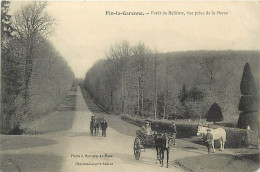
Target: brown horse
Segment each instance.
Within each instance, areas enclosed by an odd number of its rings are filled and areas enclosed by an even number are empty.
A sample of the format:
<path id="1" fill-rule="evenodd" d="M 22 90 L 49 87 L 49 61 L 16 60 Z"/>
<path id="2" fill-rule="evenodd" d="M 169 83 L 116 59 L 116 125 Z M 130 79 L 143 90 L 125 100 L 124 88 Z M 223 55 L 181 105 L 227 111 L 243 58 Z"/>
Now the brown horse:
<path id="1" fill-rule="evenodd" d="M 158 159 L 161 165 L 162 168 L 164 164 L 164 153 L 166 150 L 166 167 L 168 168 L 169 155 L 170 149 L 171 144 L 172 146 L 173 140 L 174 138 L 169 134 L 163 133 L 165 134 L 156 134 L 155 137 L 155 146 L 157 153 L 157 161 Z"/>

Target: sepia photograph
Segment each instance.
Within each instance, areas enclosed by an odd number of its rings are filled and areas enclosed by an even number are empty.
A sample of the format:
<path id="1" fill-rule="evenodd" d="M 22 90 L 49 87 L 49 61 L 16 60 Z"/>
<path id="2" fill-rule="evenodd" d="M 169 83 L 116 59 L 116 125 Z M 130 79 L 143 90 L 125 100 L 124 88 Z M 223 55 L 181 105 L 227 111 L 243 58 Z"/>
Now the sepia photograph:
<path id="1" fill-rule="evenodd" d="M 259 115 L 260 105 L 260 1 L 78 1 L 45 1 L 25 1 L 1 0 L 1 50 L 0 159 L 0 172 L 171 172 L 251 172 L 260 171 L 259 151 L 260 137 Z"/>

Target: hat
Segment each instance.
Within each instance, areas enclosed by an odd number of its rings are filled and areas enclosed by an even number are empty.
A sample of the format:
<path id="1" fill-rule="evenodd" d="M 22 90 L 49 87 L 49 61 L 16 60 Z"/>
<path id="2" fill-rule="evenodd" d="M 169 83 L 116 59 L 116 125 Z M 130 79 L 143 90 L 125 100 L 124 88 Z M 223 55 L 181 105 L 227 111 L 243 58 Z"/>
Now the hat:
<path id="1" fill-rule="evenodd" d="M 149 120 L 145 120 L 145 123 L 150 123 L 150 121 Z"/>

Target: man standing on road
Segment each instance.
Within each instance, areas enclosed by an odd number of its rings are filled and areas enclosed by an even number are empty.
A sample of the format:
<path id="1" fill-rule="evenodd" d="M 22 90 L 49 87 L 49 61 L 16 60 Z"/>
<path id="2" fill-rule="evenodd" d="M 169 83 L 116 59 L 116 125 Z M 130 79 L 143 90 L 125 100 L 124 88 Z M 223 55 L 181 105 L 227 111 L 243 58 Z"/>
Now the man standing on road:
<path id="1" fill-rule="evenodd" d="M 176 127 L 175 122 L 172 122 L 171 128 L 171 132 L 174 133 L 172 135 L 173 139 L 173 143 L 175 146 L 175 143 L 177 131 Z"/>
<path id="2" fill-rule="evenodd" d="M 107 126 L 108 126 L 106 121 L 103 119 L 103 121 L 101 122 L 102 136 L 105 137 L 106 137 L 106 132 Z"/>
<path id="3" fill-rule="evenodd" d="M 207 143 L 208 153 L 208 155 L 213 147 L 212 146 L 213 143 L 214 145 L 213 140 L 213 136 L 211 132 L 211 128 L 210 130 L 208 127 L 206 137 L 206 141 L 205 142 Z M 214 148 L 213 151 L 214 153 Z"/>

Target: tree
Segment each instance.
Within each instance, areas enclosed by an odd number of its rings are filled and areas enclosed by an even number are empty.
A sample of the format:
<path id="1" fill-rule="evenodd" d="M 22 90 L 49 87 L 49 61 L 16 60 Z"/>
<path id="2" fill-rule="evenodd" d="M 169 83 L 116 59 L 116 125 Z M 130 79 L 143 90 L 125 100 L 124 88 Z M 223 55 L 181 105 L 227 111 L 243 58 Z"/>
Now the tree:
<path id="1" fill-rule="evenodd" d="M 207 116 L 206 120 L 209 122 L 213 122 L 215 123 L 223 120 L 223 117 L 221 109 L 217 103 L 214 103 L 209 110 L 207 114 Z"/>
<path id="2" fill-rule="evenodd" d="M 188 94 L 189 99 L 195 101 L 199 101 L 203 100 L 203 99 L 205 95 L 203 91 L 198 89 L 197 87 L 192 87 L 189 92 L 189 96 Z"/>
<path id="3" fill-rule="evenodd" d="M 186 101 L 188 100 L 189 94 L 188 90 L 187 89 L 185 84 L 183 84 L 182 90 L 180 92 L 178 96 L 179 99 L 182 105 L 184 106 Z"/>
<path id="4" fill-rule="evenodd" d="M 144 91 L 145 75 L 145 71 L 147 63 L 148 55 L 151 51 L 150 50 L 148 47 L 146 47 L 144 43 L 140 43 L 138 44 L 132 48 L 134 59 L 135 57 L 135 62 L 137 70 L 137 85 L 138 83 L 137 98 L 138 110 L 137 114 L 141 114 L 143 117 L 144 107 Z M 140 107 L 141 104 L 141 109 Z"/>
<path id="5" fill-rule="evenodd" d="M 121 113 L 124 114 L 125 104 L 125 71 L 127 70 L 126 65 L 127 58 L 131 56 L 131 49 L 130 45 L 128 41 L 125 40 L 120 43 L 113 46 L 112 45 L 109 52 L 107 55 L 107 59 L 113 64 L 115 69 L 116 69 L 119 76 L 120 76 L 121 82 L 121 98 L 120 96 L 121 102 Z"/>
<path id="6" fill-rule="evenodd" d="M 259 108 L 258 99 L 255 81 L 252 73 L 251 70 L 249 63 L 245 63 L 244 69 L 240 85 L 241 96 L 239 104 L 239 111 L 243 111 L 240 114 L 238 121 L 238 127 L 240 128 L 244 128 L 244 129 L 249 125 L 251 129 L 256 130 L 258 129 L 258 116 L 259 118 L 258 110 Z"/>
<path id="7" fill-rule="evenodd" d="M 164 108 L 163 114 L 164 112 L 164 119 L 166 116 L 167 111 L 168 107 L 167 109 L 168 105 L 169 91 L 168 85 L 168 81 L 169 67 L 169 63 L 168 65 L 169 61 L 168 63 L 169 58 L 167 57 L 166 56 L 165 63 L 165 79 L 164 83 L 165 81 L 164 92 L 164 106 L 163 110 Z"/>
<path id="8" fill-rule="evenodd" d="M 159 63 L 157 59 L 157 50 L 155 50 L 154 63 L 154 117 L 156 120 L 157 116 L 157 111 L 158 105 L 157 107 L 158 101 L 158 88 L 157 77 L 158 67 Z"/>
<path id="9" fill-rule="evenodd" d="M 47 2 L 42 1 L 40 2 L 34 1 L 33 3 L 23 7 L 20 11 L 15 14 L 13 22 L 13 26 L 15 30 L 15 34 L 19 39 L 22 45 L 23 45 L 25 58 L 24 61 L 24 84 L 23 89 L 24 95 L 23 93 L 24 101 L 24 115 L 26 114 L 28 109 L 29 95 L 29 87 L 31 79 L 33 69 L 34 61 L 34 54 L 35 50 L 41 41 L 53 31 L 54 19 L 46 13 Z"/>
<path id="10" fill-rule="evenodd" d="M 15 37 L 13 35 L 14 30 L 12 26 L 11 15 L 9 15 L 9 9 L 10 1 L 1 1 L 1 132 L 5 133 L 13 127 L 14 123 L 14 118 L 16 106 L 15 105 L 15 98 L 19 91 L 20 84 L 19 79 L 20 78 L 19 73 L 20 73 L 19 68 L 19 61 L 17 58 L 16 53 L 17 47 L 12 45 L 17 45 Z"/>
<path id="11" fill-rule="evenodd" d="M 212 89 L 213 84 L 216 82 L 216 75 L 219 70 L 220 66 L 219 62 L 216 57 L 209 57 L 211 58 L 207 58 L 203 59 L 202 63 L 200 63 L 201 68 L 202 72 L 202 76 L 204 80 L 204 83 L 208 85 L 209 85 L 210 92 Z"/>
<path id="12" fill-rule="evenodd" d="M 6 43 L 8 39 L 12 37 L 12 34 L 14 30 L 12 26 L 11 17 L 12 16 L 8 14 L 9 10 L 10 2 L 8 1 L 1 1 L 1 40 L 2 48 L 5 48 L 6 47 Z"/>
<path id="13" fill-rule="evenodd" d="M 244 67 L 244 71 L 242 77 L 240 85 L 240 90 L 242 95 L 255 95 L 257 92 L 256 85 L 253 75 L 251 71 L 251 67 L 250 67 L 249 63 L 246 63 Z"/>

